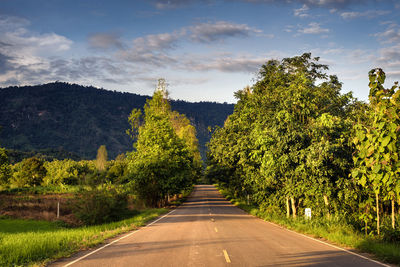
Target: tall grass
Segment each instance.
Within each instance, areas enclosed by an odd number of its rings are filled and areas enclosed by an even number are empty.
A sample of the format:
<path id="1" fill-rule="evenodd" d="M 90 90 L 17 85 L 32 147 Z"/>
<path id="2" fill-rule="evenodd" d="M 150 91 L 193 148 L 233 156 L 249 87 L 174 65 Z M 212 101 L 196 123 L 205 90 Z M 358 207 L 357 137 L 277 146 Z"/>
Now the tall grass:
<path id="1" fill-rule="evenodd" d="M 235 198 L 225 189 L 216 185 L 222 194 L 235 205 L 253 215 L 265 220 L 295 231 L 309 235 L 316 238 L 322 238 L 327 240 L 340 246 L 359 250 L 360 251 L 373 254 L 376 258 L 391 263 L 400 264 L 400 243 L 383 241 L 383 239 L 375 236 L 366 236 L 347 223 L 345 219 L 339 216 L 333 216 L 329 219 L 325 218 L 319 218 L 313 217 L 310 221 L 298 216 L 295 220 L 276 213 L 272 210 L 262 210 L 258 207 L 254 205 L 248 205 L 245 200 Z"/>
<path id="2" fill-rule="evenodd" d="M 116 222 L 93 226 L 74 228 L 67 228 L 56 222 L 51 222 L 27 220 L 20 220 L 0 218 L 0 266 L 11 266 L 41 264 L 45 263 L 57 258 L 68 256 L 79 250 L 89 248 L 101 243 L 106 239 L 119 234 L 125 232 L 135 229 L 140 226 L 166 212 L 168 209 L 148 209 L 130 218 Z"/>

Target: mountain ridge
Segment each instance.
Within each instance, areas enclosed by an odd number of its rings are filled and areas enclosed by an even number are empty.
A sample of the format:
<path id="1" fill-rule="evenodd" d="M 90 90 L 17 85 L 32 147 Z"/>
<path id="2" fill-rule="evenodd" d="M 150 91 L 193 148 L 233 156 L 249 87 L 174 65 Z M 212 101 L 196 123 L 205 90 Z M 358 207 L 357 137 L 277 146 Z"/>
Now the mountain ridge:
<path id="1" fill-rule="evenodd" d="M 132 141 L 124 132 L 129 127 L 128 116 L 133 108 L 143 108 L 146 101 L 150 96 L 108 90 L 91 86 L 85 86 L 61 82 L 54 82 L 40 85 L 28 86 L 16 86 L 0 88 L 0 146 L 10 149 L 25 151 L 49 149 L 60 149 L 75 153 L 81 157 L 89 159 L 94 158 L 99 145 L 106 145 L 110 158 L 114 158 L 119 154 L 132 150 Z M 205 145 L 211 136 L 207 127 L 222 126 L 227 116 L 233 112 L 233 104 L 210 102 L 189 102 L 181 100 L 170 100 L 172 109 L 186 115 L 196 128 L 201 152 L 204 157 L 206 149 Z"/>

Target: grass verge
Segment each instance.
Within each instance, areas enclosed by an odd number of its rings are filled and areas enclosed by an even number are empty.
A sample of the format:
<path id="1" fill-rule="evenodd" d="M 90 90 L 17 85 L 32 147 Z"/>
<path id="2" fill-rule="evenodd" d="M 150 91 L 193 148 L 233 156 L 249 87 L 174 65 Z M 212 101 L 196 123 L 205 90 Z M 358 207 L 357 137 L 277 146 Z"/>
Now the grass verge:
<path id="1" fill-rule="evenodd" d="M 266 221 L 272 222 L 291 230 L 317 238 L 322 238 L 330 242 L 343 247 L 369 253 L 379 260 L 400 265 L 400 243 L 391 243 L 385 242 L 378 238 L 373 236 L 366 236 L 356 230 L 341 218 L 333 216 L 330 220 L 323 218 L 314 218 L 311 220 L 306 220 L 300 216 L 296 220 L 272 213 L 274 212 L 262 211 L 259 207 L 252 205 L 248 205 L 245 200 L 235 198 L 224 188 L 217 185 L 216 186 L 223 195 L 235 205 L 252 215 L 256 216 Z"/>
<path id="2" fill-rule="evenodd" d="M 68 228 L 61 224 L 56 222 L 52 222 L 3 218 L 0 217 L 0 266 L 29 266 L 42 265 L 50 261 L 58 258 L 70 256 L 72 253 L 95 246 L 101 243 L 106 239 L 142 226 L 147 222 L 167 212 L 167 209 L 162 208 L 160 209 L 148 209 L 140 212 L 134 216 L 120 221 L 99 225 L 75 228 Z"/>

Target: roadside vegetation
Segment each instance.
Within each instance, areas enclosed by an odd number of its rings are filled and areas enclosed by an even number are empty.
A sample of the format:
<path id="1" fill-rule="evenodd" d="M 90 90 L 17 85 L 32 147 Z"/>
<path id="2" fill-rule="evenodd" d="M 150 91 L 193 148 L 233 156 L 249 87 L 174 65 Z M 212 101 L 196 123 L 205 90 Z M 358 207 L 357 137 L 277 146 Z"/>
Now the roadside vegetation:
<path id="1" fill-rule="evenodd" d="M 329 76 L 325 71 L 329 68 L 307 53 L 301 56 L 286 58 L 281 61 L 271 60 L 261 67 L 255 84 L 235 93 L 238 100 L 233 114 L 228 117 L 223 127 L 215 129 L 209 144 L 207 178 L 221 185 L 234 199 L 243 199 L 255 208 L 255 212 L 262 217 L 302 231 L 326 238 L 338 243 L 372 252 L 383 259 L 399 263 L 400 239 L 400 159 L 400 91 L 397 83 L 388 89 L 383 86 L 386 77 L 382 69 L 374 69 L 369 72 L 369 103 L 360 102 L 349 93 L 341 94 L 341 84 L 336 76 Z M 311 209 L 311 220 L 305 220 L 305 208 Z"/>
<path id="2" fill-rule="evenodd" d="M 127 134 L 133 139 L 133 151 L 120 155 L 114 160 L 109 160 L 105 145 L 99 147 L 96 159 L 76 161 L 71 159 L 47 161 L 37 157 L 28 158 L 11 165 L 5 150 L 0 148 L 0 217 L 0 266 L 13 266 L 39 264 L 58 258 L 70 255 L 74 252 L 94 246 L 113 236 L 135 229 L 150 220 L 168 211 L 169 205 L 179 205 L 181 199 L 188 195 L 201 174 L 202 166 L 195 129 L 184 115 L 171 110 L 164 80 L 160 78 L 160 83 L 152 98 L 146 101 L 143 116 L 140 109 L 133 109 L 128 119 L 130 124 Z"/>

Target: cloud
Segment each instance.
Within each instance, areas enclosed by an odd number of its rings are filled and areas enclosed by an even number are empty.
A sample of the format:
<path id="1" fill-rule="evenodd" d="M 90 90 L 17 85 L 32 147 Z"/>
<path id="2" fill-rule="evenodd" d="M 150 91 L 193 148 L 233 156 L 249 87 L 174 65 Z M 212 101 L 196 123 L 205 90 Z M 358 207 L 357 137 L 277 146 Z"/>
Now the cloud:
<path id="1" fill-rule="evenodd" d="M 64 36 L 59 35 L 55 33 L 37 33 L 29 30 L 29 21 L 18 17 L 0 16 L 0 85 L 3 86 L 27 84 L 35 84 L 59 80 L 65 80 L 75 82 L 91 84 L 95 81 L 111 82 L 113 80 L 119 84 L 123 83 L 130 80 L 130 76 L 127 72 L 126 64 L 115 59 L 104 57 L 87 57 L 71 59 L 66 59 L 62 57 L 62 52 L 71 49 L 73 42 Z M 92 45 L 104 48 L 115 45 L 113 36 L 105 34 L 96 34 L 89 37 Z"/>
<path id="2" fill-rule="evenodd" d="M 61 52 L 69 50 L 73 42 L 66 37 L 53 33 L 38 33 L 27 30 L 30 23 L 28 20 L 17 17 L 0 15 L 0 53 L 1 57 L 0 62 L 0 69 L 2 70 L 0 74 L 0 83 L 3 84 L 6 82 L 14 82 L 17 80 L 22 83 L 27 81 L 38 80 L 42 77 L 48 75 L 50 63 L 49 57 L 57 55 Z"/>
<path id="3" fill-rule="evenodd" d="M 215 2 L 212 0 L 153 0 L 153 5 L 158 9 L 172 9 L 186 7 L 195 4 L 209 4 Z"/>
<path id="4" fill-rule="evenodd" d="M 399 70 L 400 68 L 400 46 L 397 42 L 395 45 L 388 47 L 383 48 L 379 50 L 379 56 L 376 61 L 379 67 L 383 68 L 387 74 L 391 75 L 392 77 L 393 78 L 400 79 L 400 74 Z"/>
<path id="5" fill-rule="evenodd" d="M 361 12 L 343 12 L 339 15 L 344 19 L 353 19 L 363 17 L 369 18 L 369 19 L 385 15 L 391 13 L 390 11 L 380 10 L 367 10 L 369 11 Z"/>
<path id="6" fill-rule="evenodd" d="M 267 57 L 256 57 L 252 55 L 234 55 L 227 53 L 222 54 L 210 56 L 196 56 L 192 55 L 189 59 L 185 59 L 183 64 L 184 68 L 194 71 L 208 71 L 217 70 L 222 72 L 226 72 L 230 73 L 234 72 L 249 73 L 253 73 L 259 70 L 260 66 L 266 62 Z"/>
<path id="7" fill-rule="evenodd" d="M 328 33 L 330 29 L 322 28 L 319 23 L 313 22 L 312 22 L 308 24 L 308 27 L 302 27 L 299 29 L 298 30 L 299 33 L 306 34 L 317 34 Z"/>
<path id="8" fill-rule="evenodd" d="M 309 11 L 309 7 L 305 4 L 300 8 L 298 9 L 294 9 L 294 16 L 298 17 L 303 18 L 309 17 L 309 14 L 307 12 Z"/>
<path id="9" fill-rule="evenodd" d="M 383 43 L 395 43 L 400 42 L 400 27 L 398 24 L 394 23 L 390 23 L 385 31 L 374 34 L 373 36 L 377 37 L 380 42 Z"/>
<path id="10" fill-rule="evenodd" d="M 263 31 L 253 28 L 252 28 L 245 24 L 236 24 L 224 21 L 218 21 L 214 23 L 204 23 L 198 24 L 194 26 L 189 27 L 190 33 L 191 31 L 190 37 L 192 41 L 203 43 L 207 43 L 217 41 L 227 37 L 246 37 L 254 33 L 260 33 Z"/>
<path id="11" fill-rule="evenodd" d="M 178 40 L 185 35 L 186 31 L 184 29 L 171 33 L 166 33 L 151 35 L 145 35 L 147 36 L 137 38 L 133 40 L 133 46 L 136 51 L 144 52 L 155 51 L 160 51 L 174 48 L 176 45 Z"/>
<path id="12" fill-rule="evenodd" d="M 291 5 L 294 3 L 305 5 L 308 7 L 312 7 L 327 8 L 332 11 L 342 10 L 353 6 L 360 5 L 365 5 L 371 3 L 379 3 L 383 0 L 233 0 L 231 1 L 242 2 L 252 4 L 284 4 Z M 171 9 L 182 8 L 187 7 L 193 5 L 212 4 L 224 1 L 222 0 L 152 0 L 153 5 L 158 9 Z M 400 4 L 395 4 L 395 8 L 399 8 Z"/>
<path id="13" fill-rule="evenodd" d="M 105 50 L 111 49 L 115 49 L 115 48 L 119 49 L 123 47 L 123 45 L 118 34 L 114 33 L 96 33 L 89 35 L 88 38 L 89 45 L 91 48 Z"/>

